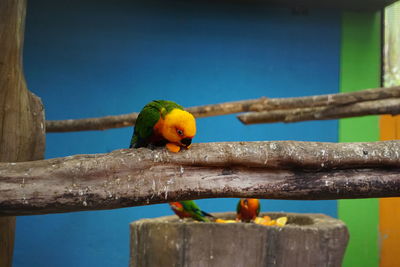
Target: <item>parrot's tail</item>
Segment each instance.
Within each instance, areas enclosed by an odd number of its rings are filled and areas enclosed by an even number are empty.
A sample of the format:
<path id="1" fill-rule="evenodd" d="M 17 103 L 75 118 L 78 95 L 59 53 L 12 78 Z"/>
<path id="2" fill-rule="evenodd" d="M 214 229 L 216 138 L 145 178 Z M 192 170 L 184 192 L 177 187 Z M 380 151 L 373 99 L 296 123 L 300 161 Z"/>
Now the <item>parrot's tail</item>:
<path id="1" fill-rule="evenodd" d="M 202 215 L 207 217 L 216 218 L 214 216 L 206 212 L 202 211 L 201 210 Z"/>

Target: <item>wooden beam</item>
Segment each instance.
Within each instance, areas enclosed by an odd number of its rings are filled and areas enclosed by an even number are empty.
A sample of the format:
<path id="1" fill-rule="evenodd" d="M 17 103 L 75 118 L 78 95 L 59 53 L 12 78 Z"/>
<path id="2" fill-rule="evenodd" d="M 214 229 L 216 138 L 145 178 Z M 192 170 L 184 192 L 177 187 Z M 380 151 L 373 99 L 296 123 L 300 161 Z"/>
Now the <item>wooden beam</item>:
<path id="1" fill-rule="evenodd" d="M 0 3 L 0 162 L 11 162 L 34 160 L 43 158 L 45 140 L 43 107 L 39 98 L 35 96 L 27 90 L 22 68 L 22 52 L 25 20 L 26 4 L 26 0 L 1 0 Z M 13 253 L 15 225 L 15 217 L 2 217 L 0 220 L 0 266 L 11 266 Z"/>
<path id="2" fill-rule="evenodd" d="M 173 154 L 165 149 L 150 150 L 145 148 L 119 150 L 105 154 L 81 155 L 22 163 L 0 163 L 0 215 L 20 215 L 53 213 L 89 210 L 110 209 L 190 199 L 224 197 L 251 197 L 281 199 L 327 199 L 385 197 L 400 196 L 400 141 L 394 141 L 367 143 L 328 143 L 286 141 L 274 142 L 250 142 L 193 144 L 192 149 Z"/>

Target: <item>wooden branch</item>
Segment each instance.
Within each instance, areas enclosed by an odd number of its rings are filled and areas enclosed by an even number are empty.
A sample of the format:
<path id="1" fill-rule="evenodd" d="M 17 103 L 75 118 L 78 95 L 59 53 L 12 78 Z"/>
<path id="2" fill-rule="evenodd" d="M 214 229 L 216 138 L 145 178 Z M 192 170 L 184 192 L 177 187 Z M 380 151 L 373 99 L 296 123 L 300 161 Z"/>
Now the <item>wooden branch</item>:
<path id="1" fill-rule="evenodd" d="M 67 132 L 82 131 L 99 130 L 103 130 L 115 128 L 119 128 L 131 126 L 135 124 L 138 114 L 139 113 L 132 113 L 128 114 L 125 114 L 113 116 L 100 117 L 96 118 L 77 119 L 61 120 L 46 120 L 46 132 Z"/>
<path id="2" fill-rule="evenodd" d="M 388 99 L 355 103 L 349 105 L 307 108 L 291 109 L 278 110 L 258 112 L 252 112 L 239 115 L 237 117 L 241 122 L 247 125 L 250 124 L 264 123 L 283 122 L 287 123 L 290 122 L 295 122 L 313 120 L 325 120 L 372 115 L 388 114 L 395 115 L 400 114 L 400 98 L 391 98 L 393 99 Z"/>
<path id="3" fill-rule="evenodd" d="M 191 149 L 177 153 L 170 153 L 166 149 L 150 150 L 145 148 L 118 150 L 107 154 L 81 155 L 39 161 L 18 163 L 0 163 L 0 215 L 19 215 L 52 213 L 88 210 L 109 209 L 168 202 L 187 199 L 226 197 L 251 197 L 281 199 L 325 199 L 387 197 L 400 196 L 400 141 L 392 141 L 369 143 L 326 143 L 283 141 L 279 142 L 195 143 Z"/>
<path id="4" fill-rule="evenodd" d="M 188 111 L 198 118 L 231 114 L 245 112 L 258 111 L 271 111 L 275 110 L 320 107 L 324 106 L 326 107 L 351 104 L 352 103 L 383 99 L 396 98 L 400 98 L 400 87 L 394 87 L 390 88 L 384 88 L 370 89 L 349 93 L 333 94 L 303 97 L 283 98 L 263 98 L 207 105 L 187 108 Z M 83 119 L 73 120 L 51 120 L 46 122 L 46 132 L 66 132 L 75 131 L 98 130 L 131 126 L 135 123 L 138 113 L 132 113 L 122 115 Z"/>
<path id="5" fill-rule="evenodd" d="M 99 130 L 103 130 L 113 128 L 118 128 L 132 126 L 135 124 L 138 114 L 138 113 L 127 114 L 95 118 L 63 120 L 52 120 L 46 121 L 46 132 L 65 132 L 76 131 Z M 193 114 L 197 118 L 230 114 L 247 111 L 258 111 L 264 102 L 265 102 L 266 98 L 261 98 L 259 99 L 249 100 L 209 105 L 187 108 L 187 110 Z"/>

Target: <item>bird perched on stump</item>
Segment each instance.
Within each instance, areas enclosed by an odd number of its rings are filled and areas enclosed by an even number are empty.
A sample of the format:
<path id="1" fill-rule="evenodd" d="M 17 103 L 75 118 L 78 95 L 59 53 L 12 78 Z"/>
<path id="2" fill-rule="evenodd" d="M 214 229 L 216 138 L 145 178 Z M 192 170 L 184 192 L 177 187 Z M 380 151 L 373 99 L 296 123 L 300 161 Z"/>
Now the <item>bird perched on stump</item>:
<path id="1" fill-rule="evenodd" d="M 243 198 L 241 199 L 240 199 L 237 205 L 237 220 L 240 220 L 245 222 L 249 222 L 253 220 L 259 215 L 260 209 L 260 203 L 258 199 L 254 198 Z"/>
<path id="2" fill-rule="evenodd" d="M 169 204 L 171 208 L 177 216 L 181 219 L 187 218 L 191 218 L 198 221 L 209 222 L 210 220 L 208 217 L 214 218 L 213 217 L 212 215 L 201 210 L 195 202 L 191 200 L 186 201 L 174 202 L 169 203 Z"/>
<path id="3" fill-rule="evenodd" d="M 183 107 L 174 102 L 165 100 L 156 100 L 145 105 L 139 114 L 136 121 L 133 135 L 131 141 L 130 148 L 161 146 L 166 146 L 169 151 L 174 152 L 178 152 L 183 148 L 187 149 L 189 148 L 196 133 L 196 124 L 194 116 L 190 112 L 185 111 Z"/>

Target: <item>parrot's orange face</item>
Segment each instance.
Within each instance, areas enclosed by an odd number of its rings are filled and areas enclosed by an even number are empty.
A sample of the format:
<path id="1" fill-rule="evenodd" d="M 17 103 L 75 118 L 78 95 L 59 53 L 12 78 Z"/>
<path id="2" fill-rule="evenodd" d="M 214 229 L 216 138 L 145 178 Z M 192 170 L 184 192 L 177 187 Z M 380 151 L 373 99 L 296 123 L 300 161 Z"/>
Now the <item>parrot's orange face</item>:
<path id="1" fill-rule="evenodd" d="M 240 200 L 241 204 L 241 206 L 247 210 L 252 210 L 256 211 L 258 209 L 259 205 L 259 200 L 255 198 L 245 198 Z"/>
<path id="2" fill-rule="evenodd" d="M 258 216 L 260 207 L 260 203 L 258 199 L 252 198 L 243 198 L 245 199 L 240 199 L 237 216 L 237 219 L 243 221 L 249 221 L 253 220 Z"/>
<path id="3" fill-rule="evenodd" d="M 185 211 L 181 203 L 177 202 L 171 202 L 169 204 L 171 208 L 178 217 L 182 219 L 185 218 L 189 218 L 192 216 L 187 212 Z"/>
<path id="4" fill-rule="evenodd" d="M 169 203 L 170 207 L 174 210 L 181 211 L 183 211 L 183 207 L 182 204 L 181 204 L 178 202 L 173 202 Z"/>
<path id="5" fill-rule="evenodd" d="M 170 142 L 181 147 L 188 148 L 191 144 L 192 140 L 196 133 L 196 124 L 194 116 L 190 113 L 186 111 L 178 109 L 174 109 L 166 115 L 162 125 L 160 131 L 164 138 Z"/>

